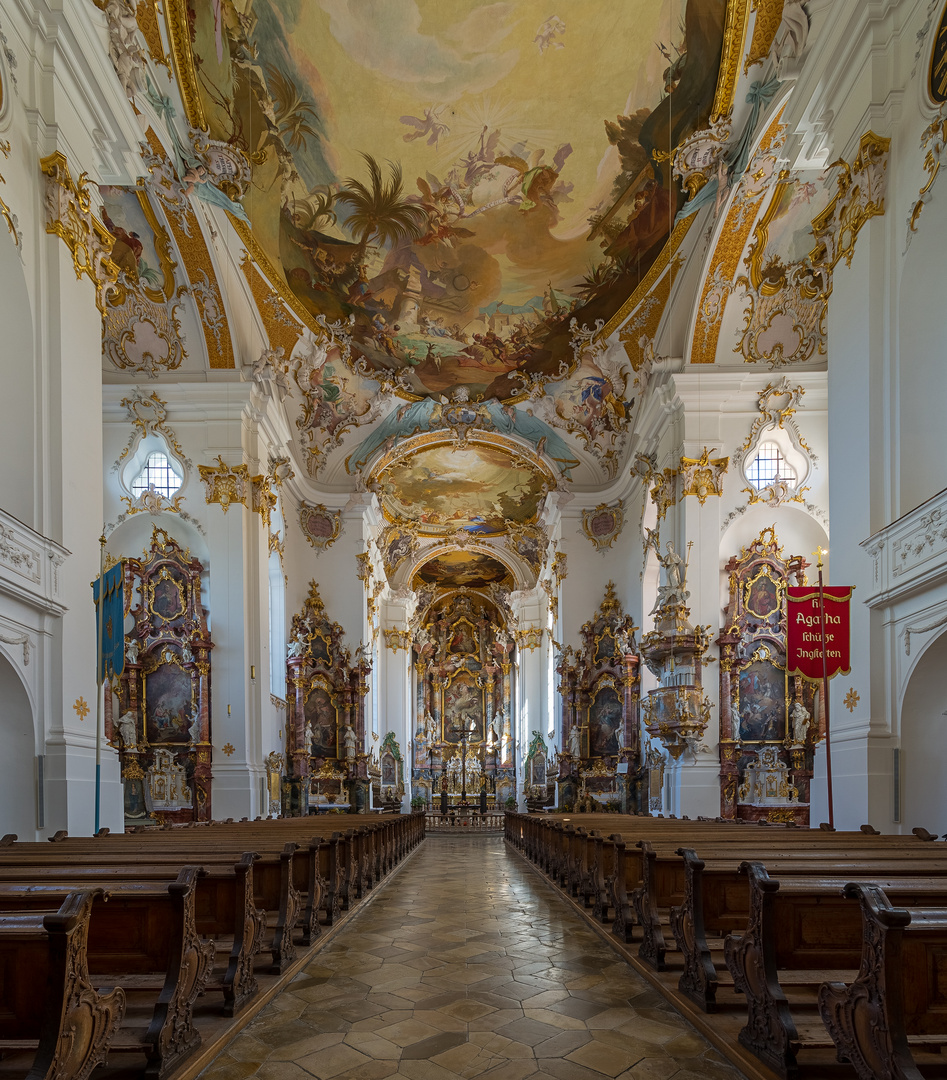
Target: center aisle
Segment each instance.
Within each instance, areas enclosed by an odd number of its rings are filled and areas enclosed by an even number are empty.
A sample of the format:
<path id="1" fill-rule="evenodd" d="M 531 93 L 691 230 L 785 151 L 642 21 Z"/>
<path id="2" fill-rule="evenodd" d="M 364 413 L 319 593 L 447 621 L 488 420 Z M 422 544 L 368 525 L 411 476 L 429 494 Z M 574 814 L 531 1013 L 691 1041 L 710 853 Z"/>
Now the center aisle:
<path id="1" fill-rule="evenodd" d="M 396 1075 L 432 1080 L 466 1077 L 497 1080 L 555 1077 L 561 1080 L 602 1080 L 603 1076 L 642 1080 L 737 1080 L 741 1076 L 513 854 L 499 837 L 429 838 L 381 892 L 244 1031 L 202 1075 L 207 1080 L 309 1080 L 373 1080 Z"/>

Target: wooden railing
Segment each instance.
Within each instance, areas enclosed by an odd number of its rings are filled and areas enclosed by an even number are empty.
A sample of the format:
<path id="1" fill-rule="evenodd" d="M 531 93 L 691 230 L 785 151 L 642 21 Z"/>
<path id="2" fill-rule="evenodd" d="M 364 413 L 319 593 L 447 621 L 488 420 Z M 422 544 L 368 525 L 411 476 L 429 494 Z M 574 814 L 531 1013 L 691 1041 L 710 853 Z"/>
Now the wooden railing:
<path id="1" fill-rule="evenodd" d="M 505 815 L 502 811 L 488 811 L 484 816 L 477 810 L 462 811 L 456 810 L 445 814 L 435 811 L 427 811 L 426 816 L 426 828 L 428 832 L 454 831 L 481 832 L 503 832 Z"/>

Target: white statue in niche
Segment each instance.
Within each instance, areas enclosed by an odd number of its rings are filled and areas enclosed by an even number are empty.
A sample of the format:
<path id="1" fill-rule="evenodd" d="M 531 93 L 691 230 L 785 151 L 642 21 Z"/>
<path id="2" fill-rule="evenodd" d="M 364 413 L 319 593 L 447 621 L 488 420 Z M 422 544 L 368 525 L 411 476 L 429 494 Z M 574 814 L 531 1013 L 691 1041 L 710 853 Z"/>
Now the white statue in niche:
<path id="1" fill-rule="evenodd" d="M 512 764 L 512 745 L 511 722 L 510 717 L 505 715 L 503 720 L 503 724 L 501 736 L 501 757 L 504 766 Z"/>
<path id="2" fill-rule="evenodd" d="M 192 715 L 188 728 L 189 739 L 192 744 L 198 744 L 201 740 L 201 724 L 200 713 L 198 709 L 194 709 Z"/>
<path id="3" fill-rule="evenodd" d="M 569 751 L 573 758 L 581 758 L 581 731 L 578 724 L 574 724 L 571 728 L 569 734 Z"/>
<path id="4" fill-rule="evenodd" d="M 137 724 L 135 712 L 127 709 L 118 719 L 113 726 L 117 732 L 123 750 L 137 750 Z"/>
<path id="5" fill-rule="evenodd" d="M 312 744 L 314 736 L 313 727 L 311 720 L 307 719 L 305 724 L 304 733 L 304 741 L 303 746 L 307 754 L 312 754 Z"/>
<path id="6" fill-rule="evenodd" d="M 344 755 L 347 760 L 354 760 L 356 756 L 357 741 L 357 737 L 354 731 L 350 725 L 346 725 L 344 729 L 343 737 Z"/>
<path id="7" fill-rule="evenodd" d="M 793 728 L 793 746 L 804 746 L 809 728 L 809 723 L 811 715 L 800 700 L 796 699 L 791 712 L 791 716 Z"/>

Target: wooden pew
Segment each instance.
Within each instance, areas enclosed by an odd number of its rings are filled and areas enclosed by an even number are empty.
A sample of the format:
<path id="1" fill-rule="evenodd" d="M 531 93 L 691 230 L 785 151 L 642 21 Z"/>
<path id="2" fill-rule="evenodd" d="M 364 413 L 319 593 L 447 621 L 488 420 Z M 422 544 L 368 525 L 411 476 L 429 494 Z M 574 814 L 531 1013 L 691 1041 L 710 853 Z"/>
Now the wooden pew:
<path id="1" fill-rule="evenodd" d="M 121 986 L 126 996 L 125 1022 L 109 1049 L 144 1053 L 147 1059 L 146 1075 L 161 1078 L 201 1045 L 201 1037 L 194 1024 L 194 1001 L 205 991 L 213 961 L 214 945 L 197 934 L 194 907 L 195 886 L 202 869 L 192 866 L 183 868 L 171 883 L 111 882 L 108 891 L 109 904 L 97 903 L 92 906 L 87 939 L 88 970 L 95 983 Z M 71 893 L 69 885 L 47 883 L 36 885 L 25 884 L 0 886 L 0 912 L 44 910 L 60 906 Z M 132 1005 L 141 996 L 139 1023 L 147 1019 L 147 1031 L 132 1031 Z"/>
<path id="2" fill-rule="evenodd" d="M 894 907 L 886 890 L 878 886 L 852 882 L 845 886 L 844 895 L 859 902 L 862 919 L 862 949 L 857 976 L 850 985 L 826 982 L 819 991 L 819 1010 L 840 1059 L 850 1061 L 861 1080 L 890 1076 L 894 1080 L 925 1080 L 918 1061 L 924 1051 L 942 1052 L 947 1040 L 947 1002 L 943 987 L 944 958 L 947 953 L 947 907 L 907 909 Z"/>
<path id="3" fill-rule="evenodd" d="M 761 863 L 747 862 L 740 867 L 750 884 L 750 917 L 744 934 L 728 936 L 724 953 L 737 991 L 745 995 L 747 1020 L 739 1035 L 739 1042 L 780 1075 L 789 1078 L 798 1074 L 797 1056 L 801 1046 L 810 1049 L 832 1045 L 816 1016 L 818 988 L 826 979 L 826 970 L 854 972 L 863 956 L 863 916 L 857 907 L 845 898 L 846 877 L 771 875 Z M 947 876 L 903 878 L 885 877 L 856 885 L 874 895 L 881 888 L 898 903 L 923 908 L 932 905 L 947 905 Z M 927 970 L 916 969 L 913 978 L 927 982 Z M 947 936 L 941 935 L 941 947 L 947 947 Z"/>
<path id="4" fill-rule="evenodd" d="M 106 1057 L 115 1031 L 125 1014 L 125 992 L 119 987 L 100 993 L 93 987 L 88 968 L 86 950 L 92 906 L 103 902 L 101 888 L 73 890 L 55 912 L 4 913 L 0 917 L 0 1048 L 5 1054 L 35 1050 L 28 1080 L 84 1080 Z"/>

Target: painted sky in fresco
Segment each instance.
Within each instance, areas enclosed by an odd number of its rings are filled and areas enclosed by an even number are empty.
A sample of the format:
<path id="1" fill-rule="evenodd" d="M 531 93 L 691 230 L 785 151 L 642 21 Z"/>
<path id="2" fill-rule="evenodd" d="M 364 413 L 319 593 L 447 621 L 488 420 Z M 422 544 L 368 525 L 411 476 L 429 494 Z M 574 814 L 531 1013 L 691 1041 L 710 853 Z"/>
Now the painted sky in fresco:
<path id="1" fill-rule="evenodd" d="M 253 183 L 244 201 L 256 238 L 298 305 L 312 318 L 354 319 L 357 350 L 377 370 L 401 373 L 414 393 L 452 396 L 460 389 L 477 398 L 509 398 L 516 371 L 552 373 L 571 360 L 569 322 L 609 318 L 629 296 L 663 244 L 682 196 L 650 151 L 674 147 L 710 110 L 716 83 L 725 0 L 626 0 L 604 3 L 568 0 L 554 10 L 531 0 L 495 3 L 429 0 L 256 0 L 252 5 L 225 0 L 197 7 L 192 44 L 211 135 L 242 148 L 253 163 Z"/>

